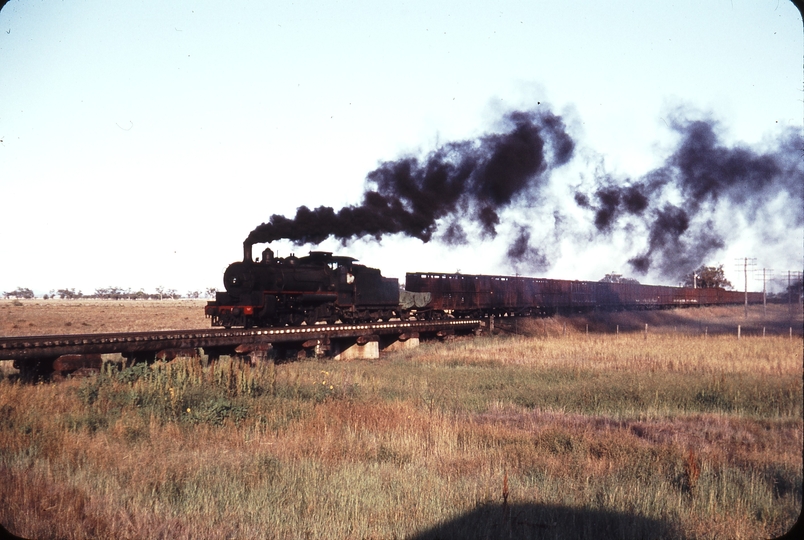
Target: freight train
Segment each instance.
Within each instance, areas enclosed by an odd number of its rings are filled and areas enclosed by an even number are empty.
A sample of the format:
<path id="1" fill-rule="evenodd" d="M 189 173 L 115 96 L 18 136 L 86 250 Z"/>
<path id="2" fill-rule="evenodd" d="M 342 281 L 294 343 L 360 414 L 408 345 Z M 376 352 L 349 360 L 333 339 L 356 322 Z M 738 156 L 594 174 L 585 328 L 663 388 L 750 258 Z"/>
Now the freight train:
<path id="1" fill-rule="evenodd" d="M 245 244 L 243 261 L 232 263 L 224 273 L 225 292 L 218 292 L 214 301 L 209 301 L 204 311 L 214 327 L 261 327 L 310 325 L 320 322 L 358 323 L 395 319 L 428 320 L 465 317 L 550 315 L 598 310 L 634 310 L 736 304 L 744 303 L 745 293 L 715 288 L 704 289 L 617 283 L 561 280 L 511 276 L 471 275 L 424 272 L 407 273 L 404 289 L 400 289 L 397 279 L 383 277 L 380 270 L 357 264 L 354 258 L 318 251 L 310 252 L 308 256 L 275 257 L 271 248 L 264 249 L 261 259 L 252 260 L 251 244 Z M 749 303 L 762 302 L 762 293 L 748 293 Z"/>
<path id="2" fill-rule="evenodd" d="M 412 292 L 428 292 L 432 297 L 427 309 L 457 317 L 494 315 L 501 316 L 552 315 L 558 313 L 576 313 L 597 310 L 610 311 L 677 308 L 682 307 L 741 304 L 745 299 L 745 293 L 717 288 L 692 288 L 646 285 L 635 283 L 618 283 L 562 280 L 512 276 L 470 275 L 418 272 L 407 274 L 405 290 Z M 753 303 L 762 303 L 762 293 L 748 293 L 748 302 Z"/>

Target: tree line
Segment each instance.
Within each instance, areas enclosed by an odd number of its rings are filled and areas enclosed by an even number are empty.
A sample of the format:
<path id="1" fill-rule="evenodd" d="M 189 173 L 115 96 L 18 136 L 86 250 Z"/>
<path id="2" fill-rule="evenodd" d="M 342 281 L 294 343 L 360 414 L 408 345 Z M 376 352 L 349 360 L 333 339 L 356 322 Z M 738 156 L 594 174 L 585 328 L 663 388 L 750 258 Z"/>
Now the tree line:
<path id="1" fill-rule="evenodd" d="M 208 288 L 202 291 L 194 290 L 181 294 L 175 289 L 158 286 L 153 293 L 146 292 L 142 289 L 135 291 L 114 286 L 95 289 L 94 293 L 86 294 L 74 288 L 52 289 L 41 297 L 46 300 L 58 298 L 63 299 L 101 299 L 124 300 L 156 300 L 190 298 L 191 299 L 214 298 L 217 292 L 216 288 Z M 29 288 L 18 287 L 14 290 L 2 292 L 4 299 L 14 298 L 19 299 L 35 299 L 35 293 Z"/>

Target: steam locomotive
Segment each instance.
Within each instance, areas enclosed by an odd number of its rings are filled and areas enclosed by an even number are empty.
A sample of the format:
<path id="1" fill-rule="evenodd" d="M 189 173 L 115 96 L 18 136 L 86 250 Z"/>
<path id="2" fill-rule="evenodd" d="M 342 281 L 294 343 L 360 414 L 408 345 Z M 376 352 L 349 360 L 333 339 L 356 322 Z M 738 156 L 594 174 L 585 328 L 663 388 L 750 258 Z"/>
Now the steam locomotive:
<path id="1" fill-rule="evenodd" d="M 209 301 L 204 310 L 214 326 L 233 327 L 258 327 L 311 325 L 321 321 L 331 324 L 339 320 L 345 323 L 370 322 L 398 318 L 404 320 L 411 318 L 428 320 L 457 317 L 547 315 L 598 310 L 629 310 L 736 304 L 741 304 L 745 299 L 744 293 L 715 288 L 704 289 L 617 283 L 559 280 L 524 277 L 452 274 L 424 272 L 407 273 L 405 287 L 401 290 L 397 279 L 382 277 L 380 270 L 357 264 L 356 259 L 313 250 L 308 256 L 277 258 L 269 247 L 264 250 L 261 259 L 253 261 L 251 244 L 244 244 L 244 261 L 232 263 L 224 273 L 225 292 L 218 292 L 214 301 Z M 747 293 L 750 304 L 762 302 L 762 293 Z"/>
<path id="2" fill-rule="evenodd" d="M 353 257 L 336 256 L 328 252 L 312 251 L 308 256 L 277 258 L 269 247 L 263 251 L 261 260 L 253 261 L 250 245 L 245 244 L 243 261 L 233 263 L 226 269 L 223 280 L 226 291 L 217 293 L 215 301 L 209 302 L 205 309 L 206 317 L 211 317 L 213 326 L 232 327 L 297 326 L 303 323 L 310 325 L 320 321 L 332 324 L 337 320 L 348 323 L 385 320 L 402 315 L 399 305 L 399 287 L 397 279 L 383 277 L 378 269 L 370 268 L 356 263 Z"/>

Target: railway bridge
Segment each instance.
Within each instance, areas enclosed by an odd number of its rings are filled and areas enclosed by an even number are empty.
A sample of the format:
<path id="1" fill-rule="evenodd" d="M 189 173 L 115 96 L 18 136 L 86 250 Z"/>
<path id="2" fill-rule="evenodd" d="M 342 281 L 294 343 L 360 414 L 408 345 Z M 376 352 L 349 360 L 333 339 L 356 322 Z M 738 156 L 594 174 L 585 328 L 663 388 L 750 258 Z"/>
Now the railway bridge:
<path id="1" fill-rule="evenodd" d="M 304 356 L 330 356 L 338 360 L 358 358 L 378 358 L 381 351 L 389 351 L 418 346 L 420 339 L 436 339 L 458 334 L 478 333 L 484 323 L 478 319 L 450 319 L 437 321 L 393 321 L 359 324 L 339 324 L 268 328 L 236 329 L 208 329 L 143 332 L 51 335 L 0 338 L 0 360 L 13 360 L 14 366 L 27 378 L 48 376 L 52 373 L 65 374 L 88 369 L 99 369 L 102 363 L 102 354 L 118 353 L 128 360 L 135 362 L 173 359 L 178 356 L 198 356 L 200 349 L 213 360 L 224 355 L 246 357 L 255 362 L 271 354 L 274 358 L 283 359 Z"/>

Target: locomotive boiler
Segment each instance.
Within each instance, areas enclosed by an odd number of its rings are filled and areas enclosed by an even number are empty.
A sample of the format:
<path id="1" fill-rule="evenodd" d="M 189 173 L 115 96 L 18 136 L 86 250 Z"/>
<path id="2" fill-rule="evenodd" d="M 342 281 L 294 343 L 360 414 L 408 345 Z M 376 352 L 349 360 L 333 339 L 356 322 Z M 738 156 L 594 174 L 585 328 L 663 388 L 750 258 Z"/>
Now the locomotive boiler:
<path id="1" fill-rule="evenodd" d="M 212 318 L 212 326 L 237 327 L 297 326 L 303 323 L 310 325 L 322 321 L 332 324 L 337 320 L 347 323 L 384 320 L 400 316 L 398 279 L 382 277 L 380 270 L 357 264 L 356 259 L 321 251 L 311 251 L 308 256 L 275 257 L 270 247 L 264 250 L 260 259 L 253 261 L 251 244 L 244 244 L 244 260 L 230 264 L 224 274 L 225 292 L 217 292 L 215 301 L 209 302 L 205 308 L 206 316 Z"/>

